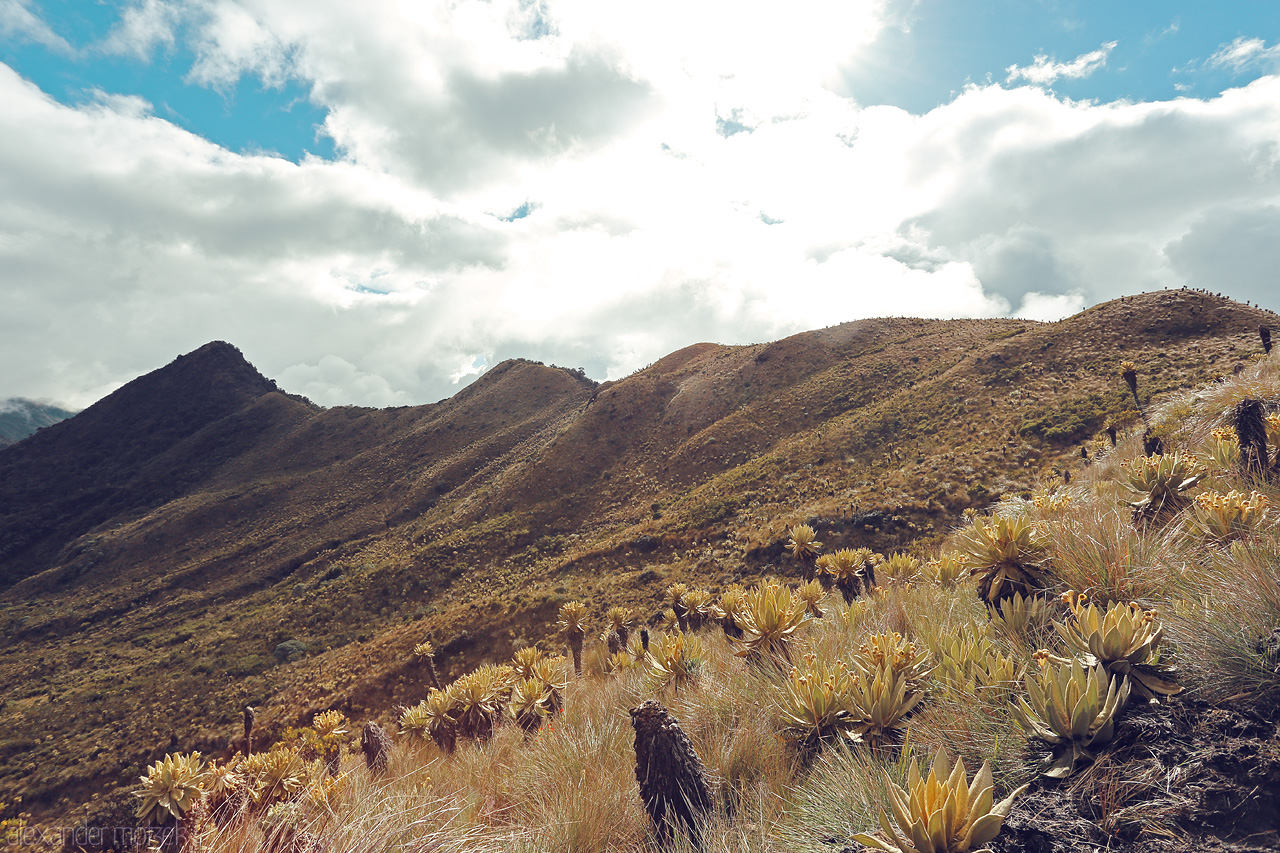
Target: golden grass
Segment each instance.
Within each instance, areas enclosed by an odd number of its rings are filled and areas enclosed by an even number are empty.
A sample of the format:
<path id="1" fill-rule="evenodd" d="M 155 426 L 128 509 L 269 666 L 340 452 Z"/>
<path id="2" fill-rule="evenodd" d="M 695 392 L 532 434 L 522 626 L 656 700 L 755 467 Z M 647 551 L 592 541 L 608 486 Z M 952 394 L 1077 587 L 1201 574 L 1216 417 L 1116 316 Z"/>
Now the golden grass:
<path id="1" fill-rule="evenodd" d="M 347 759 L 341 800 L 335 809 L 302 811 L 294 826 L 320 835 L 333 853 L 364 850 L 647 851 L 655 848 L 636 784 L 629 708 L 656 694 L 643 665 L 607 675 L 599 648 L 587 650 L 587 675 L 569 682 L 564 709 L 530 737 L 509 721 L 486 743 L 461 743 L 453 755 L 402 739 L 396 746 L 387 778 L 372 779 L 354 759 Z M 1015 722 L 1011 703 L 968 695 L 937 677 L 924 676 L 925 699 L 912 713 L 900 742 L 875 745 L 836 743 L 803 754 L 783 741 L 775 698 L 788 666 L 768 658 L 744 660 L 716 626 L 699 632 L 702 651 L 694 679 L 678 690 L 660 689 L 656 696 L 680 722 L 708 771 L 718 808 L 707 829 L 703 849 L 711 851 L 795 851 L 840 849 L 856 833 L 877 831 L 876 813 L 886 805 L 885 775 L 901 784 L 910 755 L 927 757 L 941 746 L 973 768 L 991 761 L 998 798 L 1034 776 L 1035 746 Z M 1061 499 L 1007 502 L 1002 511 L 1027 517 L 1044 541 L 1051 594 L 1070 589 L 1107 601 L 1138 601 L 1158 609 L 1167 626 L 1166 646 L 1188 689 L 1217 700 L 1280 701 L 1280 660 L 1269 659 L 1258 641 L 1280 626 L 1280 529 L 1270 523 L 1222 544 L 1194 534 L 1184 513 L 1159 529 L 1135 525 L 1113 482 L 1123 458 L 1139 452 L 1131 435 L 1094 464 Z M 828 597 L 824 617 L 808 620 L 793 637 L 793 659 L 810 652 L 827 661 L 850 661 L 870 635 L 898 632 L 938 663 L 943 649 L 961 632 L 984 632 L 996 650 L 1023 665 L 1040 644 L 1065 654 L 1060 638 L 1047 629 L 1029 637 L 987 627 L 989 618 L 970 581 L 953 586 L 907 576 L 847 605 Z M 1170 785 L 1149 767 L 1127 768 L 1105 755 L 1072 784 L 1097 801 L 1096 820 L 1105 829 L 1168 837 L 1175 800 Z M 1268 358 L 1229 381 L 1172 400 L 1151 415 L 1170 441 L 1200 442 L 1220 422 L 1222 409 L 1247 393 L 1280 403 L 1280 373 Z M 260 850 L 265 842 L 260 824 L 251 823 L 205 840 L 210 850 Z M 1275 485 L 1257 487 L 1280 504 Z"/>
<path id="2" fill-rule="evenodd" d="M 1129 509 L 1118 502 L 1090 501 L 1062 509 L 1044 522 L 1052 567 L 1061 590 L 1087 591 L 1091 596 L 1109 601 L 1150 600 L 1168 586 L 1170 576 L 1180 570 L 1179 561 L 1185 556 L 1169 536 L 1156 531 L 1138 530 L 1131 522 Z"/>
<path id="3" fill-rule="evenodd" d="M 1170 637 L 1179 646 L 1182 667 L 1199 682 L 1202 690 L 1215 699 L 1246 698 L 1271 704 L 1280 700 L 1280 654 L 1265 655 L 1259 642 L 1280 628 L 1280 531 L 1274 527 L 1224 548 L 1211 547 L 1201 550 L 1200 559 L 1177 578 L 1176 596 L 1169 619 Z"/>

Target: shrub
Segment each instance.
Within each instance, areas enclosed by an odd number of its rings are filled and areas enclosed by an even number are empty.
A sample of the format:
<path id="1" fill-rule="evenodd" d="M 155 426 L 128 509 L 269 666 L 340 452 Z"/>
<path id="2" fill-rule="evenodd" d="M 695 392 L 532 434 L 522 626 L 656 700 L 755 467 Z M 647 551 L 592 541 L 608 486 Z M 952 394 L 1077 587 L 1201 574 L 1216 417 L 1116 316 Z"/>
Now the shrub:
<path id="1" fill-rule="evenodd" d="M 789 588 L 776 582 L 763 582 L 744 594 L 743 606 L 737 621 L 743 632 L 742 637 L 734 640 L 738 647 L 735 653 L 757 661 L 766 659 L 781 663 L 790 660 L 790 645 L 797 631 L 810 620 L 806 603 Z"/>
<path id="2" fill-rule="evenodd" d="M 650 687 L 656 692 L 669 687 L 677 691 L 693 682 L 697 675 L 703 659 L 703 649 L 700 640 L 695 636 L 675 630 L 666 633 L 651 643 L 647 660 Z"/>
<path id="3" fill-rule="evenodd" d="M 1167 696 L 1180 692 L 1181 688 L 1172 681 L 1173 669 L 1160 663 L 1159 646 L 1165 632 L 1154 610 L 1144 610 L 1135 603 L 1111 603 L 1103 613 L 1086 595 L 1069 592 L 1062 597 L 1070 609 L 1072 619 L 1054 624 L 1069 649 L 1087 666 L 1101 665 L 1111 674 L 1130 680 L 1132 691 L 1145 699 L 1154 700 L 1156 695 Z"/>
<path id="4" fill-rule="evenodd" d="M 802 750 L 815 750 L 822 741 L 838 737 L 860 739 L 849 704 L 855 677 L 843 663 L 822 661 L 815 653 L 805 654 L 801 663 L 792 668 L 785 682 L 778 688 L 775 699 L 777 712 L 784 738 Z"/>
<path id="5" fill-rule="evenodd" d="M 1205 474 L 1196 459 L 1178 452 L 1139 457 L 1124 465 L 1122 484 L 1139 499 L 1129 502 L 1135 521 L 1163 521 L 1185 508 L 1189 503 L 1188 492 L 1203 480 Z"/>
<path id="6" fill-rule="evenodd" d="M 1196 496 L 1190 525 L 1209 540 L 1221 544 L 1253 532 L 1266 520 L 1270 509 L 1270 502 L 1267 496 L 1254 491 L 1247 495 L 1233 490 L 1225 494 L 1213 491 L 1202 493 Z"/>

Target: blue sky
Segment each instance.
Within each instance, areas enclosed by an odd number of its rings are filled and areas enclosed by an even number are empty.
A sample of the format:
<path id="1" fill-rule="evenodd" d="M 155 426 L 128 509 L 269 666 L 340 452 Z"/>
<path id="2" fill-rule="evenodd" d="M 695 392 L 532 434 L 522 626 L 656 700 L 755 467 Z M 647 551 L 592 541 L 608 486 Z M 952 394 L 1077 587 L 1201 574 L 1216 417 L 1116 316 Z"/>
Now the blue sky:
<path id="1" fill-rule="evenodd" d="M 107 53 L 100 48 L 120 22 L 127 4 L 70 0 L 47 0 L 33 7 L 74 52 L 21 37 L 11 37 L 0 42 L 0 60 L 65 104 L 78 104 L 93 99 L 95 91 L 141 96 L 154 105 L 157 115 L 233 151 L 268 151 L 296 160 L 309 154 L 331 159 L 335 154 L 332 140 L 320 132 L 325 110 L 311 102 L 305 81 L 287 80 L 268 85 L 259 77 L 238 80 L 227 86 L 217 87 L 188 80 L 196 55 L 184 38 L 186 28 L 178 25 L 172 45 L 157 45 L 144 57 Z"/>
<path id="2" fill-rule="evenodd" d="M 1084 78 L 1055 80 L 1054 89 L 1068 98 L 1108 101 L 1123 99 L 1149 101 L 1176 97 L 1211 95 L 1261 75 L 1263 66 L 1237 70 L 1208 63 L 1215 53 L 1238 38 L 1265 38 L 1271 43 L 1280 32 L 1280 4 L 1255 0 L 1227 3 L 1114 2 L 1030 2 L 1026 0 L 988 0 L 984 2 L 950 2 L 946 0 L 920 0 L 904 26 L 887 28 L 873 47 L 845 77 L 850 93 L 865 103 L 891 103 L 919 113 L 952 100 L 966 83 L 1006 82 L 1008 67 L 1029 65 L 1038 54 L 1063 62 L 1115 42 L 1105 65 Z"/>
<path id="3" fill-rule="evenodd" d="M 388 405 L 439 400 L 509 355 L 585 367 L 595 378 L 615 378 L 693 341 L 752 342 L 871 315 L 1020 316 L 1048 321 L 1125 293 L 1191 284 L 1278 309 L 1269 272 L 1280 262 L 1280 165 L 1280 4 L 797 0 L 785 14 L 728 0 L 458 0 L 452 3 L 330 0 L 0 0 L 0 273 L 7 309 L 0 317 L 0 394 L 84 404 L 209 339 L 229 339 L 282 385 L 326 404 Z"/>
<path id="4" fill-rule="evenodd" d="M 1237 39 L 1263 38 L 1270 45 L 1280 34 L 1280 3 L 1245 0 L 1228 4 L 1148 2 L 1035 2 L 1031 0 L 921 0 L 895 13 L 899 18 L 881 32 L 868 49 L 841 68 L 836 89 L 865 105 L 890 104 L 919 114 L 950 101 L 968 84 L 1006 83 L 1010 66 L 1030 66 L 1039 55 L 1061 63 L 1114 43 L 1105 65 L 1085 77 L 1055 79 L 1052 88 L 1066 98 L 1146 101 L 1212 95 L 1254 79 L 1275 67 L 1259 61 L 1239 68 L 1209 62 L 1213 55 Z M 334 158 L 334 141 L 322 131 L 325 109 L 311 100 L 307 80 L 291 79 L 268 82 L 254 75 L 220 86 L 189 79 L 196 59 L 184 23 L 175 25 L 173 43 L 153 45 L 145 57 L 106 53 L 101 48 L 132 3 L 76 0 L 43 0 L 29 5 L 75 53 L 12 35 L 0 42 L 0 59 L 65 104 L 89 100 L 96 90 L 141 96 L 154 105 L 157 115 L 233 151 L 270 151 L 295 161 L 306 155 Z"/>

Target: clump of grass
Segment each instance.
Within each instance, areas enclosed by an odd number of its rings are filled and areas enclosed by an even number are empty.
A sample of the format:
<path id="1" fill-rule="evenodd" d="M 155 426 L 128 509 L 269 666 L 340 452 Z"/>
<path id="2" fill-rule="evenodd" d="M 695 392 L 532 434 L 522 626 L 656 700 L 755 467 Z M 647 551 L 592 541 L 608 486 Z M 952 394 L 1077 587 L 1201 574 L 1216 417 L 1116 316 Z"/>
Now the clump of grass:
<path id="1" fill-rule="evenodd" d="M 1202 692 L 1216 699 L 1242 698 L 1273 708 L 1280 702 L 1280 643 L 1276 633 L 1280 624 L 1280 533 L 1274 528 L 1249 540 L 1202 554 L 1200 562 L 1177 579 L 1177 597 L 1168 620 L 1170 637 L 1179 649 L 1181 667 L 1189 680 L 1196 680 Z"/>
<path id="2" fill-rule="evenodd" d="M 560 724 L 538 735 L 526 751 L 512 758 L 514 767 L 504 773 L 512 804 L 504 819 L 512 826 L 525 827 L 530 845 L 543 850 L 589 850 L 636 849 L 644 841 L 648 821 L 636 795 L 634 756 L 631 749 L 632 731 L 628 720 L 616 711 L 623 693 L 616 681 L 577 692 Z"/>
<path id="3" fill-rule="evenodd" d="M 997 701 L 974 701 L 967 696 L 941 697 L 928 702 L 912 719 L 909 741 L 925 751 L 942 747 L 958 752 L 969 763 L 989 761 L 996 777 L 1006 788 L 1024 781 L 1032 776 L 1027 766 L 1027 735 L 1016 723 L 1013 702 Z"/>
<path id="4" fill-rule="evenodd" d="M 878 825 L 878 811 L 888 800 L 886 780 L 904 778 L 893 760 L 853 745 L 836 744 L 823 752 L 813 765 L 806 784 L 794 792 L 777 827 L 777 838 L 783 849 L 804 850 L 822 849 L 823 841 L 831 838 L 851 840 L 856 833 Z M 904 756 L 911 750 L 903 748 Z"/>
<path id="5" fill-rule="evenodd" d="M 1111 601 L 1125 601 L 1151 598 L 1167 587 L 1171 574 L 1176 573 L 1181 553 L 1170 537 L 1159 532 L 1137 530 L 1129 522 L 1128 513 L 1106 499 L 1073 505 L 1056 518 L 1045 523 L 1048 558 L 1062 587 L 1077 590 L 1088 590 L 1093 597 Z"/>

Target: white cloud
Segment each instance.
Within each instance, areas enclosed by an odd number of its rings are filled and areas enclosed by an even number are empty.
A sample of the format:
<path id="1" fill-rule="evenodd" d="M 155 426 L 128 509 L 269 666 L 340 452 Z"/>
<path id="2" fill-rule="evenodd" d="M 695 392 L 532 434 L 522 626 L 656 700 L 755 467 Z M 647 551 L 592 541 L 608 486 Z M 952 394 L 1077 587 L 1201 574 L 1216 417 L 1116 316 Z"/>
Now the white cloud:
<path id="1" fill-rule="evenodd" d="M 1105 43 L 1098 49 L 1078 56 L 1070 61 L 1059 63 L 1054 61 L 1052 57 L 1042 54 L 1034 56 L 1032 65 L 1026 66 L 1011 65 L 1007 69 L 1006 83 L 1014 83 L 1021 79 L 1035 85 L 1050 85 L 1060 78 L 1077 79 L 1085 78 L 1106 65 L 1107 58 L 1118 42 L 1113 41 Z"/>
<path id="2" fill-rule="evenodd" d="M 1253 70 L 1261 70 L 1265 73 L 1274 73 L 1280 66 L 1280 43 L 1267 48 L 1264 39 L 1239 37 L 1229 44 L 1224 45 L 1207 60 L 1207 66 L 1226 68 L 1237 74 Z"/>
<path id="3" fill-rule="evenodd" d="M 696 340 L 750 343 L 856 318 L 881 315 L 1058 317 L 1102 298 L 1232 272 L 1242 298 L 1271 298 L 1261 273 L 1216 249 L 1223 234 L 1241 232 L 1234 251 L 1257 249 L 1280 201 L 1274 139 L 1280 138 L 1280 80 L 1268 77 L 1209 101 L 1101 105 L 1065 101 L 1038 87 L 976 86 L 924 116 L 887 106 L 861 107 L 824 86 L 827 74 L 881 26 L 879 3 L 807 4 L 780 18 L 728 3 L 647 5 L 585 0 L 364 6 L 321 0 L 302 8 L 280 0 L 206 1 L 169 20 L 156 3 L 132 6 L 170 29 L 120 26 L 142 53 L 187 37 L 199 58 L 190 79 L 227 88 L 245 74 L 308 88 L 342 154 L 337 162 L 230 153 L 159 118 L 141 99 L 106 95 L 77 107 L 60 105 L 0 65 L 0 259 L 7 309 L 0 313 L 0 365 L 24 365 L 0 376 L 0 395 L 55 396 L 78 406 L 210 339 L 230 340 L 280 385 L 326 404 L 390 405 L 438 400 L 504 357 L 524 356 L 616 378 Z"/>
<path id="4" fill-rule="evenodd" d="M 149 60 L 157 46 L 172 50 L 176 42 L 175 30 L 182 17 L 182 8 L 166 0 L 136 0 L 122 11 L 120 20 L 101 41 L 94 46 L 95 51 L 107 54 L 129 56 L 139 60 Z"/>
<path id="5" fill-rule="evenodd" d="M 1026 319 L 1044 322 L 1057 321 L 1083 310 L 1089 304 L 1081 292 L 1061 294 L 1045 294 L 1037 292 L 1029 292 L 1024 295 L 1020 306 L 1013 316 Z"/>
<path id="6" fill-rule="evenodd" d="M 189 81 L 223 90 L 232 88 L 241 75 L 250 74 L 257 75 L 266 86 L 279 86 L 291 75 L 296 74 L 291 48 L 284 36 L 272 31 L 261 22 L 250 9 L 239 3 L 214 0 L 189 10 L 189 23 L 195 33 L 194 43 L 197 59 L 188 76 Z"/>
<path id="7" fill-rule="evenodd" d="M 1170 242 L 1164 250 L 1175 268 L 1191 286 L 1216 291 L 1243 289 L 1277 308 L 1274 299 L 1276 272 L 1280 267 L 1280 245 L 1275 238 L 1280 228 L 1280 204 L 1253 203 L 1210 208 L 1204 211 L 1184 234 Z"/>
<path id="8" fill-rule="evenodd" d="M 761 121 L 802 110 L 819 82 L 878 32 L 881 0 L 806 0 L 788 6 L 787 14 L 723 0 L 690 3 L 668 0 L 640 5 L 620 0 L 504 0 L 430 4 L 317 0 L 303 10 L 289 0 L 206 0 L 189 22 L 198 59 L 189 79 L 225 89 L 242 75 L 256 75 L 272 86 L 294 76 L 312 88 L 312 99 L 328 111 L 324 130 L 344 153 L 370 167 L 409 177 L 447 196 L 483 185 L 521 180 L 527 168 L 627 135 L 645 122 L 661 127 L 664 142 L 682 151 L 707 109 L 744 109 Z"/>
<path id="9" fill-rule="evenodd" d="M 63 55 L 72 55 L 76 52 L 69 43 L 55 32 L 32 8 L 31 0 L 0 0 L 0 38 L 21 40 L 35 42 Z"/>
<path id="10" fill-rule="evenodd" d="M 945 127 L 947 146 L 935 146 L 932 160 L 957 179 L 929 211 L 912 220 L 934 248 L 971 261 L 984 284 L 1009 297 L 1053 283 L 1060 293 L 1085 292 L 1091 301 L 1136 290 L 1182 285 L 1185 269 L 1170 264 L 1163 247 L 1187 234 L 1207 212 L 1228 205 L 1269 204 L 1280 197 L 1280 172 L 1273 142 L 1280 133 L 1280 78 L 1265 78 L 1209 101 L 1181 99 L 1172 102 L 1099 106 L 1065 103 L 1035 90 L 973 90 L 927 117 Z M 1270 299 L 1270 292 L 1254 280 L 1241 280 L 1232 292 L 1241 298 Z"/>
<path id="11" fill-rule="evenodd" d="M 383 376 L 366 373 L 338 355 L 323 355 L 316 364 L 297 364 L 289 366 L 280 372 L 277 381 L 285 390 L 305 396 L 316 402 L 328 403 L 343 402 L 348 400 L 375 401 L 381 405 L 404 405 L 412 402 L 404 391 L 394 390 Z"/>

